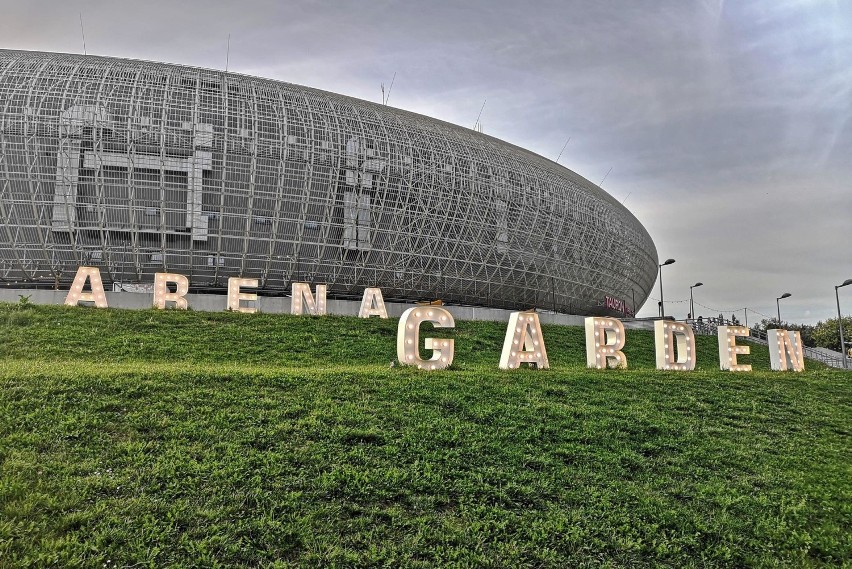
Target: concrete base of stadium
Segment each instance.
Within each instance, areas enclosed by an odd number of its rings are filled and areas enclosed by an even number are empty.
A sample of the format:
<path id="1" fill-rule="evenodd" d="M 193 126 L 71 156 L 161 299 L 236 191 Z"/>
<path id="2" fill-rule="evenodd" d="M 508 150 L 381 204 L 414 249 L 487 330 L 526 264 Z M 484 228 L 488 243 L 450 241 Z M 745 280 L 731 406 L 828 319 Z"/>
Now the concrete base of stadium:
<path id="1" fill-rule="evenodd" d="M 22 289 L 0 289 L 0 302 L 17 303 L 24 297 L 34 304 L 51 305 L 63 305 L 68 291 L 62 290 Z M 447 309 L 456 320 L 487 321 L 507 322 L 512 311 L 501 309 L 481 307 L 446 305 L 442 307 Z M 126 309 L 152 309 L 153 293 L 123 292 L 106 292 L 107 303 L 111 308 Z M 186 294 L 190 309 L 195 311 L 218 312 L 226 309 L 226 296 L 211 294 Z M 281 314 L 290 314 L 291 297 L 269 297 L 259 296 L 255 306 L 260 313 Z M 327 302 L 327 312 L 332 315 L 357 316 L 360 308 L 360 301 L 329 298 Z M 555 324 L 573 326 L 583 326 L 585 316 L 546 312 L 539 312 L 539 319 L 544 324 Z M 386 302 L 386 309 L 390 318 L 397 318 L 408 308 L 415 306 L 415 303 Z M 653 322 L 640 320 L 623 320 L 625 328 L 638 329 L 653 329 Z"/>

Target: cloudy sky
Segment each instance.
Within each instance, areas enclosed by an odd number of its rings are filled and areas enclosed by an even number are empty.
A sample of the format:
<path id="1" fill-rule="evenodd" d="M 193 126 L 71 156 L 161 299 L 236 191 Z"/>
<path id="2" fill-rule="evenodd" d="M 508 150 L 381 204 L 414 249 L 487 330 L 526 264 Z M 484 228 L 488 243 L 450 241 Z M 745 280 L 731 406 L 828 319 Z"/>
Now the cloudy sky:
<path id="1" fill-rule="evenodd" d="M 388 104 L 472 128 L 485 101 L 481 120 L 485 132 L 554 160 L 571 137 L 559 162 L 598 184 L 630 208 L 650 232 L 661 259 L 676 258 L 676 264 L 663 268 L 667 314 L 686 317 L 690 284 L 705 283 L 695 290 L 698 314 L 713 315 L 749 308 L 749 323 L 776 314 L 775 298 L 788 291 L 792 297 L 782 301 L 782 320 L 811 323 L 837 316 L 833 286 L 852 276 L 852 0 L 494 0 L 180 1 L 1 0 L 0 46 L 7 48 L 82 53 L 81 13 L 87 53 L 224 69 L 230 33 L 229 70 L 316 87 L 378 102 L 396 74 Z M 844 314 L 852 313 L 852 286 L 840 290 Z M 640 316 L 656 315 L 657 286 Z"/>

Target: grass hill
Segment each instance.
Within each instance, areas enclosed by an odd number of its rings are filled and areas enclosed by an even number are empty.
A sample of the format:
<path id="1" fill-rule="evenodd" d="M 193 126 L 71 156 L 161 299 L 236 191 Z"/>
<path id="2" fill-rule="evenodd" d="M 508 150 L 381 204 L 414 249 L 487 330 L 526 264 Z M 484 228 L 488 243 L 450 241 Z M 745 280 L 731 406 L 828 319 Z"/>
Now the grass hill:
<path id="1" fill-rule="evenodd" d="M 770 373 L 766 348 L 752 345 L 753 374 L 718 372 L 716 338 L 698 338 L 698 371 L 687 373 L 655 371 L 652 333 L 627 331 L 628 370 L 586 370 L 582 328 L 543 326 L 552 370 L 497 370 L 505 324 L 464 322 L 434 335 L 456 339 L 454 368 L 439 373 L 389 366 L 395 358 L 396 321 L 168 311 L 130 311 L 0 304 L 0 566 L 123 567 L 204 566 L 373 566 L 434 567 L 835 566 L 852 564 L 851 373 L 808 364 L 805 373 Z"/>

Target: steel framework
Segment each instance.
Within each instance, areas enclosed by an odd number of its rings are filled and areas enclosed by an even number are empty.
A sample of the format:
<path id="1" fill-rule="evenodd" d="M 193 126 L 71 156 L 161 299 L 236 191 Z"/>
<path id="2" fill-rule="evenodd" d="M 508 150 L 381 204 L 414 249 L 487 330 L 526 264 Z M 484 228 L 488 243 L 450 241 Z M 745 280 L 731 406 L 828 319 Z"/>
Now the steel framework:
<path id="1" fill-rule="evenodd" d="M 63 286 L 71 281 L 78 265 L 100 266 L 105 283 L 153 283 L 153 273 L 165 271 L 187 274 L 194 290 L 224 290 L 229 276 L 258 277 L 262 294 L 286 294 L 291 282 L 327 283 L 330 296 L 359 297 L 366 286 L 381 286 L 387 299 L 417 300 L 439 298 L 449 302 L 507 308 L 541 308 L 577 314 L 606 314 L 605 295 L 643 304 L 656 278 L 657 254 L 649 234 L 628 210 L 590 181 L 542 157 L 489 136 L 417 114 L 301 86 L 219 71 L 104 57 L 0 50 L 0 281 L 21 286 Z"/>

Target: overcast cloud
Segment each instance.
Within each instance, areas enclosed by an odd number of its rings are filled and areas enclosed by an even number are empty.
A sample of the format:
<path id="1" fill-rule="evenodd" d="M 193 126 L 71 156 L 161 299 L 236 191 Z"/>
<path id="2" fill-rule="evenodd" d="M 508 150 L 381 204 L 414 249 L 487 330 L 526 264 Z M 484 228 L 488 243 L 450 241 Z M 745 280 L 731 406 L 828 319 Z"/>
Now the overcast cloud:
<path id="1" fill-rule="evenodd" d="M 685 318 L 690 285 L 700 280 L 706 284 L 695 291 L 699 314 L 714 315 L 749 306 L 749 323 L 775 312 L 775 297 L 792 292 L 782 305 L 782 319 L 810 323 L 836 316 L 833 286 L 852 276 L 852 2 L 844 0 L 772 0 L 470 1 L 177 1 L 1 1 L 0 46 L 7 48 L 82 53 L 80 18 L 82 12 L 87 53 L 224 69 L 230 33 L 229 70 L 302 84 L 378 102 L 396 72 L 390 105 L 471 127 L 487 98 L 482 117 L 485 132 L 555 160 L 568 137 L 572 138 L 559 162 L 598 184 L 607 175 L 603 188 L 626 205 L 648 229 L 662 259 L 674 257 L 677 263 L 664 269 L 667 312 Z M 852 313 L 852 289 L 841 289 L 843 313 Z M 657 287 L 640 315 L 656 315 Z"/>

